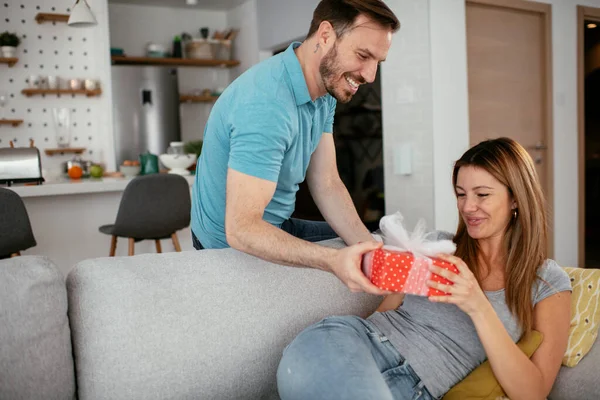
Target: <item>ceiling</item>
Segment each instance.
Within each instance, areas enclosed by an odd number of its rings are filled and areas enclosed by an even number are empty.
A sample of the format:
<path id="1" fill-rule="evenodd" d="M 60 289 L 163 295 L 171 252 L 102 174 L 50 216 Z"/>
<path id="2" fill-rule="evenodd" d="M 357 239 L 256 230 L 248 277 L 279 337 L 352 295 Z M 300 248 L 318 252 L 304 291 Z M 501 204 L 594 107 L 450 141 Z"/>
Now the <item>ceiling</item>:
<path id="1" fill-rule="evenodd" d="M 195 8 L 209 10 L 229 10 L 238 6 L 246 2 L 248 0 L 197 0 L 197 5 L 187 5 L 185 0 L 108 0 L 109 4 L 115 3 L 137 5 L 147 5 L 167 7 Z"/>

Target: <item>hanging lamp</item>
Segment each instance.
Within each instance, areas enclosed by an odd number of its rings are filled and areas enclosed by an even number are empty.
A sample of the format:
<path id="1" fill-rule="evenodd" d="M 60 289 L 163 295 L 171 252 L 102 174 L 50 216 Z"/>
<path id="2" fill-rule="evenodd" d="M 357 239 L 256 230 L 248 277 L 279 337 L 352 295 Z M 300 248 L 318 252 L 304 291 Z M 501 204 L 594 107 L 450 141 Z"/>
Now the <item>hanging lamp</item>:
<path id="1" fill-rule="evenodd" d="M 98 24 L 91 9 L 86 0 L 77 0 L 71 11 L 69 18 L 67 22 L 69 26 L 78 27 L 92 26 Z"/>

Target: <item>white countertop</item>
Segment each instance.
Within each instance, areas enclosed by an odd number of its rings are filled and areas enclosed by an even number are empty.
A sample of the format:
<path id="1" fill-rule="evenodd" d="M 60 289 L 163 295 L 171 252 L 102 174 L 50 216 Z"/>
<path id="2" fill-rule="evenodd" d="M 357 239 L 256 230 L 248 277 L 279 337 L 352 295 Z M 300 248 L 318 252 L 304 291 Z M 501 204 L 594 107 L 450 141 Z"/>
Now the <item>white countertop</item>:
<path id="1" fill-rule="evenodd" d="M 34 197 L 53 196 L 94 193 L 116 192 L 123 191 L 127 184 L 134 178 L 85 178 L 87 179 L 75 180 L 64 179 L 56 181 L 50 181 L 46 182 L 41 185 L 27 186 L 12 186 L 7 188 L 12 190 L 22 197 Z M 184 176 L 190 185 L 192 185 L 196 175 Z"/>

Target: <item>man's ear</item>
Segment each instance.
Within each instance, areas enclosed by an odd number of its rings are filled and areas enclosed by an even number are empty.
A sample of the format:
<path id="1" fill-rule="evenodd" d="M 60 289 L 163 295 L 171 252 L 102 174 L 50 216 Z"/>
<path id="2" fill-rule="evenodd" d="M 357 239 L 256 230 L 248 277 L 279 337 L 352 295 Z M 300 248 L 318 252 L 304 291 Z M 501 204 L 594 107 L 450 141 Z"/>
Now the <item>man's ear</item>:
<path id="1" fill-rule="evenodd" d="M 318 41 L 323 49 L 327 49 L 329 47 L 334 43 L 337 36 L 333 27 L 329 21 L 322 21 L 316 34 Z"/>

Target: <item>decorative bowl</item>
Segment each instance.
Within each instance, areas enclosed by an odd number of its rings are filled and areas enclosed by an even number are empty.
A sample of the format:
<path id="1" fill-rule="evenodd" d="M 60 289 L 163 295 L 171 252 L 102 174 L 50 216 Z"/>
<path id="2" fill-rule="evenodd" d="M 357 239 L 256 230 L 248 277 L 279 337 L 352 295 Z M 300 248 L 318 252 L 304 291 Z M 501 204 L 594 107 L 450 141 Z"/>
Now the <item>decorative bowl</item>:
<path id="1" fill-rule="evenodd" d="M 133 177 L 138 176 L 141 170 L 141 167 L 138 165 L 130 166 L 122 165 L 119 167 L 119 171 L 126 177 Z"/>
<path id="2" fill-rule="evenodd" d="M 181 175 L 190 175 L 190 171 L 186 170 L 196 162 L 197 158 L 196 154 L 186 154 L 182 155 L 178 154 L 160 154 L 159 158 L 161 162 L 165 167 L 169 168 L 169 173 Z"/>

